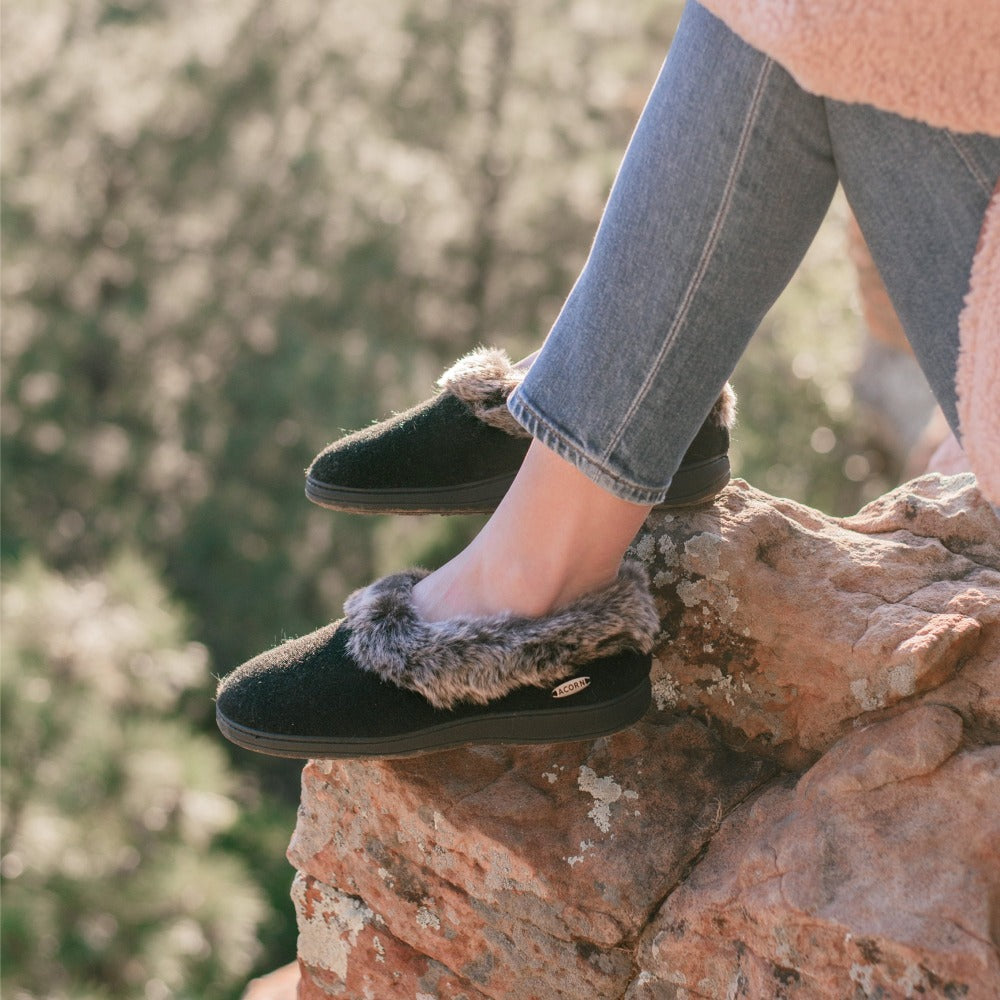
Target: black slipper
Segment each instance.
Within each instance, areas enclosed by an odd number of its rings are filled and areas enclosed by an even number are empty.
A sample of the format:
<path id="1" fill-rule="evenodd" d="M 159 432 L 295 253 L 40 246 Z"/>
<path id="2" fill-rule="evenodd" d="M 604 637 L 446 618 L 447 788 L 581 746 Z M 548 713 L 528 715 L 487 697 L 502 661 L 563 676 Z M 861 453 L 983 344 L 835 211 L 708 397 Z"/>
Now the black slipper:
<path id="1" fill-rule="evenodd" d="M 488 513 L 495 509 L 511 484 L 532 440 L 507 411 L 506 400 L 525 373 L 513 367 L 504 351 L 483 348 L 461 359 L 438 380 L 442 392 L 413 408 L 334 442 L 316 456 L 306 473 L 306 497 L 326 508 L 358 513 L 439 514 Z M 735 414 L 735 396 L 728 384 L 684 456 L 661 508 L 681 508 L 706 503 L 718 495 L 730 479 L 729 434 Z"/>
<path id="2" fill-rule="evenodd" d="M 386 577 L 352 595 L 345 604 L 345 619 L 254 658 L 221 681 L 217 695 L 217 722 L 224 736 L 241 747 L 277 756 L 301 758 L 352 758 L 401 756 L 464 745 L 492 743 L 550 743 L 589 739 L 612 733 L 640 719 L 650 703 L 650 650 L 660 622 L 643 571 L 635 564 L 626 564 L 615 583 L 541 619 L 495 616 L 428 623 L 419 618 L 412 605 L 412 587 L 426 572 L 417 570 Z"/>

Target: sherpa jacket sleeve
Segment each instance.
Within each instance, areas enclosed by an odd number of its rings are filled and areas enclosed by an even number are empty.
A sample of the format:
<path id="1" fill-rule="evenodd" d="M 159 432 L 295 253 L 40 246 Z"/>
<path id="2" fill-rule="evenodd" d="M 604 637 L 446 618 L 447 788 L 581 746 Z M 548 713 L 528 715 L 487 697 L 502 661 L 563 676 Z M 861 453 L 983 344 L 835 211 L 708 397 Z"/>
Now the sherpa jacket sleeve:
<path id="1" fill-rule="evenodd" d="M 1000 136 L 1000 0 L 701 0 L 748 44 L 774 58 L 809 92 L 847 102 L 866 103 L 940 128 Z M 962 443 L 984 495 L 1000 505 L 1000 184 L 987 209 L 960 322 L 961 349 L 957 381 Z"/>
<path id="2" fill-rule="evenodd" d="M 1000 0 L 701 0 L 749 44 L 776 59 L 807 91 L 845 101 L 865 103 L 937 126 L 964 132 L 1000 133 Z"/>

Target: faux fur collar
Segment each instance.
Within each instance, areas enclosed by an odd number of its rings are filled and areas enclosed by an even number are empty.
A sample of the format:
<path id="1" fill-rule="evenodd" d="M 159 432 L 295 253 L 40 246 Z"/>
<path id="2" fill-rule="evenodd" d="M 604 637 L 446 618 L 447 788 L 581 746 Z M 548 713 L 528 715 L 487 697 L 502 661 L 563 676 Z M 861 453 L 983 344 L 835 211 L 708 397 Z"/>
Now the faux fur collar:
<path id="1" fill-rule="evenodd" d="M 440 377 L 438 386 L 466 403 L 478 419 L 515 437 L 531 437 L 509 413 L 506 404 L 507 398 L 522 381 L 525 372 L 514 367 L 507 353 L 503 349 L 481 347 L 461 358 Z"/>
<path id="2" fill-rule="evenodd" d="M 390 575 L 352 594 L 345 603 L 346 623 L 351 631 L 347 647 L 359 666 L 400 687 L 417 691 L 437 708 L 449 708 L 461 702 L 484 704 L 523 686 L 544 687 L 568 676 L 581 664 L 629 649 L 649 652 L 659 628 L 659 619 L 643 568 L 632 562 L 624 564 L 618 578 L 605 589 L 585 596 L 544 618 L 536 619 L 497 615 L 427 623 L 418 616 L 412 602 L 412 587 L 428 573 L 418 569 Z"/>
<path id="3" fill-rule="evenodd" d="M 737 398 L 735 392 L 730 384 L 726 383 L 720 395 L 709 414 L 708 420 L 715 425 L 731 431 L 735 425 L 737 406 Z"/>
<path id="4" fill-rule="evenodd" d="M 480 420 L 515 437 L 526 437 L 530 436 L 507 410 L 506 400 L 523 379 L 526 372 L 515 367 L 503 349 L 481 347 L 461 358 L 439 378 L 438 386 L 466 403 Z M 736 412 L 736 394 L 727 382 L 707 419 L 715 425 L 731 430 L 735 422 Z"/>

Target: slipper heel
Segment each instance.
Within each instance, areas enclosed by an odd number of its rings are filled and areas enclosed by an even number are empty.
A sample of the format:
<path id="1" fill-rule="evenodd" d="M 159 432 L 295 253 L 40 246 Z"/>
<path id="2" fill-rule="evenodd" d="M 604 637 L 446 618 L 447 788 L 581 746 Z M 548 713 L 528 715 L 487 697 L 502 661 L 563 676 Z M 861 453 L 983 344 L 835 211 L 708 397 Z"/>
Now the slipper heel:
<path id="1" fill-rule="evenodd" d="M 680 467 L 671 482 L 669 492 L 661 504 L 657 505 L 657 510 L 682 509 L 704 505 L 715 499 L 729 483 L 731 476 L 731 469 L 728 453 L 717 457 Z"/>

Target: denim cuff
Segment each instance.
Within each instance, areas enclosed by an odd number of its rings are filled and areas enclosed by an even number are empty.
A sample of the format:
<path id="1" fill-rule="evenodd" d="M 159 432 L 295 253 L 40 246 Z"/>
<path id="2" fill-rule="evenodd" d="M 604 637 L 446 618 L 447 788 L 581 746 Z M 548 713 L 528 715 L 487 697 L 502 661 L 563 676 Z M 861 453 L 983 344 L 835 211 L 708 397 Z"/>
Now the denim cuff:
<path id="1" fill-rule="evenodd" d="M 510 396 L 507 401 L 508 410 L 517 422 L 534 438 L 582 472 L 596 484 L 618 498 L 638 505 L 655 506 L 663 502 L 669 490 L 669 482 L 661 488 L 647 488 L 626 479 L 600 462 L 582 446 L 574 441 L 535 405 L 525 397 L 523 382 Z"/>

